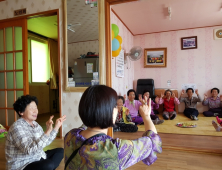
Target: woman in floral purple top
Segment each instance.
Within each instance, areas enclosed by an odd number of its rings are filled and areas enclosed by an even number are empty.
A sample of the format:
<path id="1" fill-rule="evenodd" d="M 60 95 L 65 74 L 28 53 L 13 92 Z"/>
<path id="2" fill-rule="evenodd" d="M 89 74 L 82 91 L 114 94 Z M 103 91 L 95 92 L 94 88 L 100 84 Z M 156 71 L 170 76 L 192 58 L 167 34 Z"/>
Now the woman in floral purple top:
<path id="1" fill-rule="evenodd" d="M 157 153 L 162 153 L 162 142 L 150 117 L 151 109 L 151 102 L 149 99 L 149 107 L 147 104 L 147 97 L 143 101 L 143 105 L 139 107 L 140 113 L 144 120 L 145 130 L 143 137 L 133 140 L 114 139 L 106 135 L 109 127 L 112 127 L 115 122 L 118 110 L 116 109 L 117 96 L 116 92 L 111 88 L 103 85 L 96 85 L 88 88 L 84 93 L 80 101 L 79 108 L 79 115 L 85 125 L 77 129 L 73 129 L 67 133 L 64 140 L 65 162 L 66 163 L 73 151 L 80 148 L 77 153 L 67 166 L 66 170 L 76 169 L 89 170 L 87 169 L 94 170 L 100 169 L 107 170 L 120 170 L 125 169 L 133 165 L 142 160 L 147 165 L 153 164 L 157 159 Z M 92 137 L 92 136 L 100 134 L 100 136 Z M 87 140 L 84 146 L 82 143 Z"/>
<path id="2" fill-rule="evenodd" d="M 209 110 L 208 111 L 204 111 L 203 114 L 204 116 L 209 117 L 217 116 L 221 118 L 222 116 L 222 108 L 221 110 L 222 104 L 222 96 L 218 97 L 219 92 L 220 92 L 218 88 L 215 88 L 211 89 L 211 95 L 212 95 L 211 97 L 207 97 L 206 93 L 205 95 L 204 93 L 204 99 L 202 103 L 205 106 L 209 106 Z"/>

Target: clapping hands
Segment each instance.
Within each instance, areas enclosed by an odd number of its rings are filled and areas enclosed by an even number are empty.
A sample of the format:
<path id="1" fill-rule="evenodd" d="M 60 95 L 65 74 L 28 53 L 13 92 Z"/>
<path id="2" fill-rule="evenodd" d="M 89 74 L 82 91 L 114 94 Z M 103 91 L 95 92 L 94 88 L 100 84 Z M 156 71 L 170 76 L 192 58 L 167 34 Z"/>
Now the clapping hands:
<path id="1" fill-rule="evenodd" d="M 52 119 L 53 119 L 54 115 L 52 115 L 52 117 L 51 115 L 49 119 L 46 123 L 46 130 L 45 134 L 48 135 L 50 134 L 53 129 L 53 126 L 52 126 L 54 123 Z M 62 116 L 62 117 L 57 119 L 56 122 L 54 129 L 55 131 L 59 131 L 57 130 L 61 127 L 62 123 L 66 120 L 66 115 Z"/>

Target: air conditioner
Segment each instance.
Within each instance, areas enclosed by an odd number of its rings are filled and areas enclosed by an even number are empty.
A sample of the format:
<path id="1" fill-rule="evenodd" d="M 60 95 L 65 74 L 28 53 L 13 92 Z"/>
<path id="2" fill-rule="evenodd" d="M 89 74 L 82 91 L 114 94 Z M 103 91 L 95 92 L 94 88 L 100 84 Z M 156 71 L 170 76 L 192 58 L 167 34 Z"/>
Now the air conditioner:
<path id="1" fill-rule="evenodd" d="M 218 28 L 220 29 L 214 29 L 214 39 L 217 40 L 222 40 L 222 28 Z"/>

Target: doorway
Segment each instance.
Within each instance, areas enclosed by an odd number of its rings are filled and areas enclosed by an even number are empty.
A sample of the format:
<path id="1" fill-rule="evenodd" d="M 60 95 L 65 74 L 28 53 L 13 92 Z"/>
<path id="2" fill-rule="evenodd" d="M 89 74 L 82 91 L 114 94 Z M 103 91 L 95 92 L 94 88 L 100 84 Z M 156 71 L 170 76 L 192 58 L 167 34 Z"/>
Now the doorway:
<path id="1" fill-rule="evenodd" d="M 29 95 L 36 96 L 39 102 L 38 107 L 39 112 L 37 121 L 45 132 L 46 128 L 46 123 L 51 115 L 54 115 L 53 121 L 60 117 L 59 106 L 59 87 L 58 54 L 58 32 L 57 15 L 53 15 L 41 16 L 37 16 L 29 17 L 27 21 L 28 37 L 28 53 L 29 91 Z"/>
<path id="2" fill-rule="evenodd" d="M 0 102 L 0 123 L 8 129 L 18 118 L 17 114 L 13 109 L 13 104 L 20 96 L 28 94 L 36 96 L 39 102 L 39 115 L 37 121 L 43 128 L 45 131 L 45 122 L 49 119 L 49 115 L 54 115 L 54 120 L 61 116 L 61 106 L 60 108 L 61 100 L 61 91 L 60 72 L 57 70 L 60 70 L 60 43 L 58 23 L 59 23 L 59 10 L 53 10 L 44 12 L 0 21 L 1 22 L 0 31 Z M 33 46 L 38 48 L 45 47 L 46 51 L 45 64 L 48 70 L 46 81 L 38 80 L 38 73 L 42 70 L 44 57 L 39 52 L 35 58 L 31 55 Z M 42 30 L 47 30 L 49 35 L 40 32 Z M 51 28 L 44 27 L 44 21 L 46 26 L 51 24 Z M 37 73 L 37 79 L 33 75 L 33 73 Z M 58 135 L 62 136 L 62 129 Z M 53 32 L 56 37 L 51 36 Z M 34 48 L 32 53 L 36 53 Z M 55 28 L 52 31 L 52 26 Z"/>

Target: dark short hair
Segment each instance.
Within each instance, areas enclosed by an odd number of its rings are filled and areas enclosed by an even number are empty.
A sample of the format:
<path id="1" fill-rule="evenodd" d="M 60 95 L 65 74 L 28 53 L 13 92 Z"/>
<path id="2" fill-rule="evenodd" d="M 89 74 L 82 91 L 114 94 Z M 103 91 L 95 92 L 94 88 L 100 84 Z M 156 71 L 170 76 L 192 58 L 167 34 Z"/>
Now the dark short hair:
<path id="1" fill-rule="evenodd" d="M 216 88 L 212 88 L 211 90 L 211 94 L 213 90 L 217 90 L 218 93 L 220 93 L 220 90 L 219 89 L 215 87 Z"/>
<path id="2" fill-rule="evenodd" d="M 28 105 L 32 102 L 33 102 L 37 103 L 35 104 L 38 105 L 38 101 L 36 97 L 34 96 L 26 95 L 22 95 L 24 96 L 19 97 L 13 105 L 14 110 L 15 110 L 19 117 L 21 117 L 20 113 L 24 112 L 27 106 Z"/>
<path id="3" fill-rule="evenodd" d="M 95 127 L 99 127 L 102 129 L 107 128 L 113 126 L 113 109 L 116 107 L 117 103 L 117 94 L 115 90 L 107 86 L 103 85 L 95 85 L 87 88 L 85 92 L 83 94 L 80 100 L 78 111 L 81 119 L 86 126 L 91 128 Z"/>
<path id="4" fill-rule="evenodd" d="M 168 91 L 171 93 L 172 96 L 172 91 L 169 89 L 167 89 L 164 93 L 165 96 Z"/>
<path id="5" fill-rule="evenodd" d="M 128 97 L 130 92 L 134 92 L 134 93 L 136 97 L 136 93 L 134 89 L 129 89 L 131 90 L 128 90 L 127 95 Z"/>
<path id="6" fill-rule="evenodd" d="M 193 88 L 187 88 L 186 91 L 187 94 L 188 90 L 192 90 L 192 93 L 194 93 L 194 92 Z"/>
<path id="7" fill-rule="evenodd" d="M 125 101 L 125 100 L 123 96 L 117 96 L 117 99 L 122 99 L 124 105 Z"/>
<path id="8" fill-rule="evenodd" d="M 150 91 L 147 89 L 144 90 L 142 95 L 143 95 L 148 92 L 149 92 L 150 95 Z"/>

